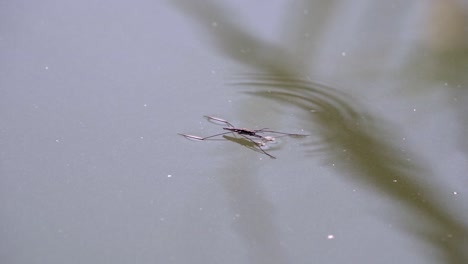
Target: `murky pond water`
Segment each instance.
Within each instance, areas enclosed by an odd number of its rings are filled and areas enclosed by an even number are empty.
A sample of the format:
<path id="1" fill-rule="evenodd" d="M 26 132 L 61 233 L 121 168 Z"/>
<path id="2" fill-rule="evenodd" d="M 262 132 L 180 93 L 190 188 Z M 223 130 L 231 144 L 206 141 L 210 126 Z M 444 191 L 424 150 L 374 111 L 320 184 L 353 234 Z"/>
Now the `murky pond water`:
<path id="1" fill-rule="evenodd" d="M 467 1 L 382 1 L 261 1 L 254 4 L 247 1 L 174 1 L 38 2 L 18 1 L 4 4 L 0 11 L 3 23 L 0 29 L 1 63 L 0 159 L 1 258 L 6 263 L 437 263 L 468 263 L 467 153 L 466 134 L 468 42 L 465 29 L 468 22 Z M 225 127 L 238 130 L 205 141 L 200 138 L 227 132 Z M 270 131 L 309 135 L 305 137 L 281 136 Z M 267 136 L 278 137 L 273 143 Z"/>

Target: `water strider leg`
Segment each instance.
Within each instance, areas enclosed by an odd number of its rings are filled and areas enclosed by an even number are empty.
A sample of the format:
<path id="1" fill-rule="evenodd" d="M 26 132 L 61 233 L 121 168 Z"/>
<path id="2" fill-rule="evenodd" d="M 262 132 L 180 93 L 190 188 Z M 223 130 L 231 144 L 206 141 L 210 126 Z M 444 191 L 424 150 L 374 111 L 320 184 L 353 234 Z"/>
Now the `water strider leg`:
<path id="1" fill-rule="evenodd" d="M 207 121 L 214 121 L 212 120 L 223 123 L 231 127 L 234 127 L 234 125 L 233 125 L 229 122 L 226 120 L 216 117 L 208 116 L 203 116 L 209 120 Z"/>

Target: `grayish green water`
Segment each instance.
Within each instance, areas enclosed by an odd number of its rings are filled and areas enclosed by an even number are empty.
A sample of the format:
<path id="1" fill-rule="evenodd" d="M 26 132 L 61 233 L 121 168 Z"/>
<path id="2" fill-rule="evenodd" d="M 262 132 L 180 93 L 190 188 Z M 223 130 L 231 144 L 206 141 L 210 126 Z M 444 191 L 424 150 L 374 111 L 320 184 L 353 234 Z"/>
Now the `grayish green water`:
<path id="1" fill-rule="evenodd" d="M 11 1 L 0 4 L 0 92 L 0 259 L 2 263 L 462 263 L 468 262 L 467 133 L 468 9 L 467 1 L 292 1 L 176 1 Z M 176 134 L 182 133 L 204 136 L 223 132 L 222 127 L 205 121 L 203 115 L 215 115 L 241 127 L 256 129 L 265 128 L 296 133 L 311 133 L 307 138 L 282 138 L 267 150 L 275 159 L 231 141 L 193 142 Z"/>

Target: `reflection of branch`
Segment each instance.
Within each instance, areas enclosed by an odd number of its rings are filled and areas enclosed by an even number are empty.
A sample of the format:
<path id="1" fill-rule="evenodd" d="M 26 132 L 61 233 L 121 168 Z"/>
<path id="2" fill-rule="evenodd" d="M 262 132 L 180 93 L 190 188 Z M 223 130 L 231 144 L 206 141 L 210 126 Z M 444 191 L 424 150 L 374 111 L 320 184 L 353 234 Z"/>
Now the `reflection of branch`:
<path id="1" fill-rule="evenodd" d="M 285 48 L 265 42 L 236 25 L 233 21 L 226 18 L 224 10 L 211 1 L 205 1 L 205 5 L 201 5 L 199 1 L 177 1 L 181 7 L 205 26 L 215 21 L 219 27 L 212 27 L 212 34 L 218 47 L 224 54 L 267 75 L 248 75 L 247 80 L 237 82 L 243 85 L 266 87 L 268 91 L 259 90 L 252 94 L 284 103 L 289 103 L 308 113 L 312 110 L 318 110 L 310 115 L 310 121 L 319 128 L 317 133 L 321 136 L 329 157 L 336 160 L 340 159 L 349 168 L 341 168 L 348 173 L 353 172 L 353 180 L 361 181 L 395 200 L 401 201 L 413 213 L 426 220 L 429 227 L 412 228 L 408 230 L 444 253 L 445 260 L 449 263 L 468 263 L 468 258 L 463 248 L 468 235 L 467 228 L 456 220 L 442 207 L 436 203 L 435 193 L 417 181 L 418 176 L 429 174 L 417 165 L 416 159 L 406 152 L 406 159 L 402 157 L 402 153 L 392 147 L 392 141 L 383 141 L 382 134 L 392 135 L 391 130 L 374 121 L 380 119 L 365 111 L 356 111 L 355 103 L 350 103 L 350 99 L 335 89 L 314 83 L 303 81 L 298 78 L 301 72 L 295 65 L 299 65 Z"/>

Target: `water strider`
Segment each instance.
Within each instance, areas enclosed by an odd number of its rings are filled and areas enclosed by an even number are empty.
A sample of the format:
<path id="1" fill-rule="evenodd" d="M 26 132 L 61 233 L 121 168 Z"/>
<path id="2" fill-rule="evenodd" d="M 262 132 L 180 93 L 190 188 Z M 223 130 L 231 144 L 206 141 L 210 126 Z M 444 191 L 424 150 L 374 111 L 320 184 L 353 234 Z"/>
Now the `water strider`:
<path id="1" fill-rule="evenodd" d="M 266 136 L 260 134 L 264 133 L 268 133 L 279 134 L 276 137 L 290 136 L 293 137 L 304 137 L 309 135 L 302 134 L 288 133 L 275 131 L 265 128 L 253 130 L 245 128 L 238 128 L 233 125 L 229 122 L 223 119 L 217 117 L 207 116 L 203 116 L 211 122 L 218 122 L 227 125 L 227 127 L 223 127 L 223 130 L 227 130 L 227 132 L 220 133 L 213 135 L 205 137 L 193 136 L 195 135 L 178 134 L 182 136 L 189 139 L 200 140 L 214 139 L 212 138 L 223 135 L 230 134 L 238 135 L 249 141 L 255 145 L 263 153 L 271 158 L 275 159 L 276 157 L 266 152 L 262 147 L 266 145 L 269 142 L 275 141 L 275 137 L 271 136 L 266 135 Z M 260 141 L 256 141 L 253 139 L 260 139 Z"/>

